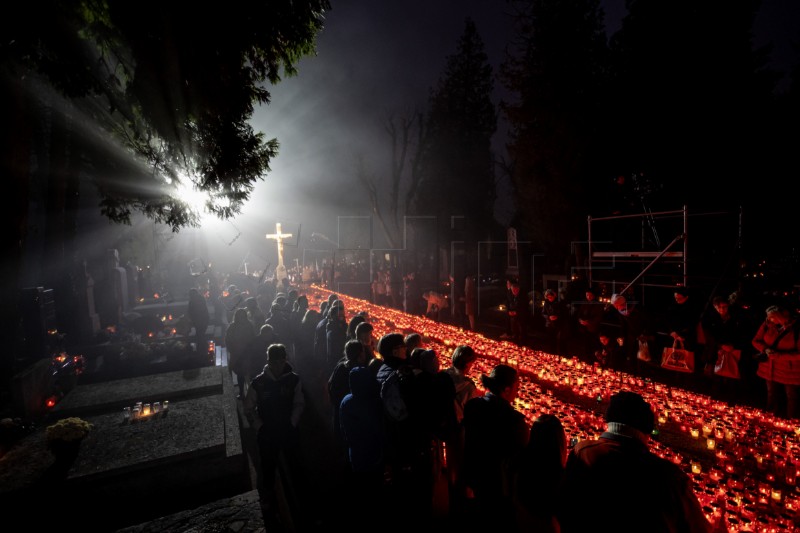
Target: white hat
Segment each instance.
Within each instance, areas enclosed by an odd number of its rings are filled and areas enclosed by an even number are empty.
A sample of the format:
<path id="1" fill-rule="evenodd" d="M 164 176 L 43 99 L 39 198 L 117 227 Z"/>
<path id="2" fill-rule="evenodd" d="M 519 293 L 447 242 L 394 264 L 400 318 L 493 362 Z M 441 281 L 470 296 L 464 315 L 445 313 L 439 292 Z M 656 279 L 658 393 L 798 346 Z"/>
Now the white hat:
<path id="1" fill-rule="evenodd" d="M 610 301 L 612 305 L 616 305 L 618 302 L 623 304 L 626 303 L 626 299 L 624 296 L 614 293 L 616 294 L 612 294 Z"/>

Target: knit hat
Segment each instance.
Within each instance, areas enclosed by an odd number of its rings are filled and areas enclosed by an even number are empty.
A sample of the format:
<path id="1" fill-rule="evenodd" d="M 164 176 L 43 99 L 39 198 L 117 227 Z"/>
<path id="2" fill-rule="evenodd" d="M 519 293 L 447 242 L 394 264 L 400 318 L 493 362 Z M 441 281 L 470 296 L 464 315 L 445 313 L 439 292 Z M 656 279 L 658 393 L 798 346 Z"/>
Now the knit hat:
<path id="1" fill-rule="evenodd" d="M 623 304 L 627 302 L 626 298 L 620 294 L 612 294 L 610 301 L 612 305 L 616 305 L 618 302 Z"/>
<path id="2" fill-rule="evenodd" d="M 642 396 L 636 393 L 629 391 L 620 391 L 611 397 L 610 403 L 606 411 L 605 416 L 606 422 L 614 422 L 624 424 L 634 428 L 646 434 L 650 434 L 654 428 L 654 415 L 650 404 L 644 400 Z"/>

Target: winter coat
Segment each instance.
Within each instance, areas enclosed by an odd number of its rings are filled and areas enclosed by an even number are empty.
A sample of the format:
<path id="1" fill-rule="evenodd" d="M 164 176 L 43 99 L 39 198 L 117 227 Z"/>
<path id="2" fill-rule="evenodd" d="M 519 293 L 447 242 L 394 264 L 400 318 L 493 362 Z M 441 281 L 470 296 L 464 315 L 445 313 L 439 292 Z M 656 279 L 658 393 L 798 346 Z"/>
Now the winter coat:
<path id="1" fill-rule="evenodd" d="M 758 364 L 757 375 L 764 379 L 787 385 L 800 385 L 800 350 L 798 346 L 798 331 L 800 325 L 793 321 L 785 326 L 790 330 L 778 340 L 777 345 L 773 346 L 776 340 L 781 333 L 772 323 L 763 322 L 752 341 L 753 346 L 762 354 L 767 347 L 775 351 L 764 361 Z"/>

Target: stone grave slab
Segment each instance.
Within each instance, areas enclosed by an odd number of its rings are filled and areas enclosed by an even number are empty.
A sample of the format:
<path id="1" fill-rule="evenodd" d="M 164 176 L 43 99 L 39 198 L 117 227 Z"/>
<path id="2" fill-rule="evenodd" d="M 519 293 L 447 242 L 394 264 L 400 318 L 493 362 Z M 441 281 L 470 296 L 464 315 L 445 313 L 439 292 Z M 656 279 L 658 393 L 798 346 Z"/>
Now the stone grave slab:
<path id="1" fill-rule="evenodd" d="M 12 503 L 11 509 L 23 509 L 36 501 L 47 501 L 50 509 L 57 512 L 37 516 L 45 527 L 57 515 L 61 515 L 56 523 L 62 525 L 72 520 L 69 509 L 90 506 L 103 508 L 104 523 L 102 529 L 123 527 L 250 490 L 246 458 L 242 447 L 238 413 L 230 374 L 225 367 L 203 367 L 194 369 L 78 386 L 69 393 L 56 408 L 49 423 L 67 416 L 80 416 L 95 426 L 82 442 L 75 461 L 65 467 L 54 462 L 45 442 L 45 424 L 23 440 L 0 460 L 0 498 Z M 124 420 L 123 407 L 139 401 L 151 403 L 169 400 L 169 409 L 136 421 Z M 75 517 L 75 526 L 80 527 L 80 519 Z"/>

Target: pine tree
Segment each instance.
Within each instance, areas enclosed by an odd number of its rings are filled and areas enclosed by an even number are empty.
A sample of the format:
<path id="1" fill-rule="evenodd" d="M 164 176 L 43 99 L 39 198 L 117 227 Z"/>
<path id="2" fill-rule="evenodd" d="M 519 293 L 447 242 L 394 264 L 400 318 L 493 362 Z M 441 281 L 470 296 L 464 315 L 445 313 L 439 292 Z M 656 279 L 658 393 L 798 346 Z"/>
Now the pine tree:
<path id="1" fill-rule="evenodd" d="M 527 0 L 511 2 L 517 11 L 513 50 L 501 68 L 501 79 L 514 98 L 502 103 L 502 108 L 510 125 L 509 161 L 506 166 L 514 186 L 516 198 L 516 213 L 513 224 L 518 227 L 520 239 L 532 241 L 533 249 L 545 251 L 546 268 L 561 272 L 570 253 L 569 244 L 584 234 L 586 217 L 597 201 L 594 189 L 604 169 L 601 116 L 604 81 L 604 63 L 607 51 L 601 11 L 598 0 L 573 0 L 562 2 Z"/>
<path id="2" fill-rule="evenodd" d="M 495 196 L 494 161 L 490 140 L 497 128 L 497 114 L 491 98 L 493 87 L 493 72 L 474 21 L 467 17 L 464 31 L 458 42 L 456 54 L 448 57 L 444 73 L 429 97 L 429 108 L 424 120 L 424 130 L 414 171 L 419 173 L 419 186 L 409 209 L 412 214 L 424 216 L 437 215 L 443 232 L 450 227 L 450 217 L 463 217 L 465 233 L 477 236 L 493 225 L 493 212 Z"/>

